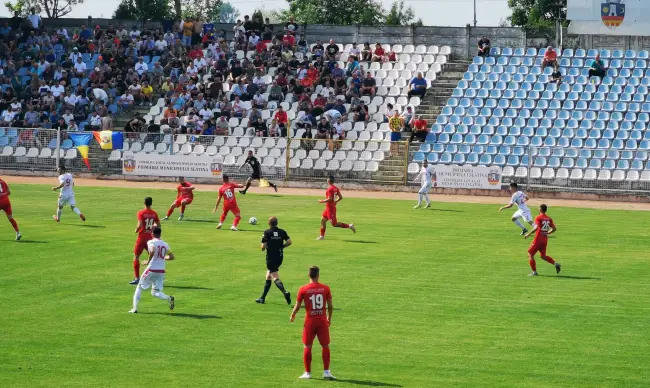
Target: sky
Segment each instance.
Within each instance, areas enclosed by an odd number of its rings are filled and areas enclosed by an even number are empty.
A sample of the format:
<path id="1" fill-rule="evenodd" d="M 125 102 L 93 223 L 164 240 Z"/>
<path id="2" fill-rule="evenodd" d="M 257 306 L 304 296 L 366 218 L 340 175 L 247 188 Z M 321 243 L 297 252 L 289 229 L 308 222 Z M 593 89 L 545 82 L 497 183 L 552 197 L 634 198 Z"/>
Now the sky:
<path id="1" fill-rule="evenodd" d="M 454 26 L 458 27 L 473 23 L 473 0 L 405 0 L 406 4 L 412 6 L 416 14 L 416 18 L 422 18 L 425 25 L 440 26 Z M 509 15 L 507 0 L 476 0 L 478 26 L 488 26 L 493 27 L 498 25 L 499 21 Z M 68 17 L 85 18 L 89 15 L 99 18 L 110 18 L 121 0 L 87 0 L 82 4 L 77 6 Z M 241 17 L 246 14 L 251 14 L 256 9 L 271 10 L 288 7 L 286 0 L 230 0 L 231 4 L 240 11 Z M 381 0 L 387 10 L 390 6 L 393 0 Z M 7 14 L 6 9 L 0 5 L 3 9 L 0 14 Z"/>

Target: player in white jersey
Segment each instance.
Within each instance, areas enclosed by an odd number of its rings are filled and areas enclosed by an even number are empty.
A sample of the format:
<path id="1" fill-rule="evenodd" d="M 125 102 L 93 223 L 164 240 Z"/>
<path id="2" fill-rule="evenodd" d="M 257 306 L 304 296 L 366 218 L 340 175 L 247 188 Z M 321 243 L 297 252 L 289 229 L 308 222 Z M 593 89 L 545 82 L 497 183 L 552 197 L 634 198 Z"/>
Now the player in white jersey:
<path id="1" fill-rule="evenodd" d="M 519 208 L 512 216 L 512 220 L 516 225 L 522 229 L 521 235 L 525 235 L 528 231 L 524 224 L 519 220 L 522 219 L 526 222 L 531 225 L 533 224 L 533 219 L 529 208 L 526 203 L 530 198 L 520 190 L 519 192 L 517 183 L 513 182 L 510 185 L 510 190 L 512 194 L 511 200 L 509 204 L 500 208 L 499 211 L 509 208 L 515 205 Z"/>
<path id="2" fill-rule="evenodd" d="M 148 241 L 147 245 L 149 254 L 149 259 L 144 263 L 147 267 L 138 282 L 133 299 L 133 307 L 128 313 L 138 313 L 138 305 L 143 291 L 151 287 L 151 295 L 157 298 L 168 301 L 170 310 L 174 310 L 174 296 L 167 295 L 162 292 L 165 274 L 166 261 L 174 260 L 174 255 L 171 251 L 169 245 L 161 239 L 161 228 L 157 227 L 153 229 L 153 239 Z"/>
<path id="3" fill-rule="evenodd" d="M 428 166 L 427 160 L 424 160 L 421 167 L 420 171 L 415 178 L 414 181 L 416 183 L 421 182 L 421 187 L 418 193 L 418 203 L 413 208 L 420 208 L 423 197 L 426 201 L 425 209 L 430 207 L 430 201 L 428 196 L 428 192 L 432 185 L 434 180 L 435 172 L 435 168 L 432 166 Z"/>
<path id="4" fill-rule="evenodd" d="M 85 221 L 86 219 L 82 212 L 77 208 L 73 190 L 74 184 L 73 176 L 69 173 L 66 173 L 65 167 L 61 166 L 56 170 L 60 174 L 58 178 L 59 185 L 51 189 L 54 191 L 60 190 L 58 201 L 58 205 L 56 213 L 53 217 L 56 222 L 60 222 L 62 210 L 65 205 L 69 205 L 72 210 L 78 215 L 82 221 Z"/>

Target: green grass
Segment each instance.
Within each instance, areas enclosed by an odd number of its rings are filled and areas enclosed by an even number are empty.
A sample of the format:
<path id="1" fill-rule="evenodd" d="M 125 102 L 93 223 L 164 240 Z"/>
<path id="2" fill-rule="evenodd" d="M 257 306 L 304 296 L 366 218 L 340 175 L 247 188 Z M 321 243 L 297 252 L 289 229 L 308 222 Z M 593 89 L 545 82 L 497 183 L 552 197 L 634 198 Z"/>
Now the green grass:
<path id="1" fill-rule="evenodd" d="M 549 209 L 560 231 L 550 240 L 549 253 L 563 264 L 563 277 L 555 276 L 553 267 L 538 259 L 539 278 L 528 278 L 527 245 L 509 219 L 511 213 L 497 213 L 498 206 L 436 202 L 431 210 L 412 210 L 412 201 L 346 199 L 339 205 L 339 220 L 357 224 L 359 233 L 329 227 L 326 241 L 314 241 L 322 208 L 315 198 L 252 194 L 238 198 L 245 220 L 254 215 L 264 224 L 268 216 L 276 215 L 295 243 L 287 250 L 280 276 L 293 294 L 306 282 L 306 268 L 319 264 L 323 281 L 331 286 L 336 309 L 332 327 L 332 372 L 347 386 L 461 387 L 646 387 L 650 378 L 650 326 L 647 213 L 563 208 Z M 144 293 L 139 315 L 127 314 L 133 294 L 131 262 L 136 214 L 145 195 L 154 196 L 154 209 L 163 214 L 175 195 L 171 191 L 79 187 L 76 201 L 89 220 L 84 224 L 67 208 L 59 225 L 52 222 L 56 196 L 46 186 L 12 185 L 12 203 L 25 240 L 15 244 L 9 223 L 0 218 L 0 387 L 125 387 L 129 386 L 254 387 L 322 386 L 320 348 L 315 346 L 313 369 L 317 380 L 297 381 L 302 371 L 301 322 L 289 324 L 290 309 L 274 287 L 264 306 L 253 303 L 263 288 L 264 258 L 258 247 L 263 227 L 244 224 L 240 233 L 214 229 L 217 216 L 210 213 L 215 195 L 201 191 L 186 212 L 186 221 L 165 223 L 163 236 L 178 257 L 169 265 L 165 291 L 176 296 L 177 308 L 171 314 L 165 303 Z"/>

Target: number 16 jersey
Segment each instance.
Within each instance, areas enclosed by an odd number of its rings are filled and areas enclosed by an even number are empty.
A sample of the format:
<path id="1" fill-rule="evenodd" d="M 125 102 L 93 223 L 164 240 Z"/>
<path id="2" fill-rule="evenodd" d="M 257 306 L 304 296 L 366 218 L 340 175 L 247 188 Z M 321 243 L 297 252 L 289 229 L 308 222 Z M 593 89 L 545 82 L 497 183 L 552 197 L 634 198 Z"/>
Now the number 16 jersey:
<path id="1" fill-rule="evenodd" d="M 326 285 L 317 282 L 308 284 L 300 288 L 298 292 L 297 301 L 298 305 L 304 301 L 306 313 L 305 321 L 308 322 L 310 321 L 327 320 L 326 309 L 326 301 L 331 301 L 332 298 L 330 288 Z"/>
<path id="2" fill-rule="evenodd" d="M 219 196 L 224 198 L 224 208 L 229 207 L 237 207 L 237 202 L 235 196 L 235 192 L 236 186 L 232 183 L 225 183 L 220 187 L 219 192 Z"/>

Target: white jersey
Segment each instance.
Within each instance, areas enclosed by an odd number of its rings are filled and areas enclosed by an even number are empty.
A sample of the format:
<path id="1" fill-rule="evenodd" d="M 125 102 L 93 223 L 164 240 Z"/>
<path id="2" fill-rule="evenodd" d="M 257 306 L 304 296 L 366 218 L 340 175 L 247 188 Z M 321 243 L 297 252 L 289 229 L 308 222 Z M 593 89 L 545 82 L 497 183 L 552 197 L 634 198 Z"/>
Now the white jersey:
<path id="1" fill-rule="evenodd" d="M 526 204 L 526 195 L 521 191 L 517 191 L 516 193 L 512 195 L 511 202 L 511 204 L 513 204 L 517 206 L 522 212 L 531 212 Z"/>
<path id="2" fill-rule="evenodd" d="M 63 174 L 58 177 L 59 183 L 63 185 L 60 190 L 61 197 L 62 196 L 68 197 L 74 195 L 73 188 L 74 184 L 73 180 L 73 176 L 69 173 L 64 173 L 66 174 Z"/>
<path id="3" fill-rule="evenodd" d="M 431 186 L 432 184 L 433 177 L 435 174 L 435 168 L 434 166 L 430 166 L 426 167 L 422 166 L 420 171 L 417 177 L 416 176 L 416 180 L 419 179 L 422 186 Z"/>
<path id="4" fill-rule="evenodd" d="M 153 254 L 146 269 L 147 270 L 158 272 L 164 272 L 165 270 L 166 262 L 165 257 L 170 251 L 169 245 L 161 239 L 154 238 L 154 239 L 148 241 L 147 244 L 148 250 L 150 254 Z"/>

